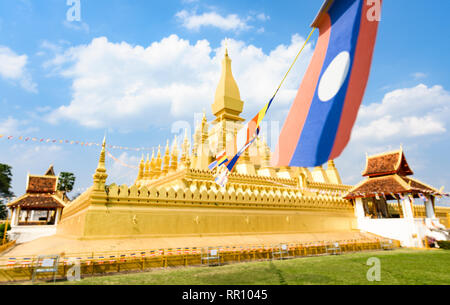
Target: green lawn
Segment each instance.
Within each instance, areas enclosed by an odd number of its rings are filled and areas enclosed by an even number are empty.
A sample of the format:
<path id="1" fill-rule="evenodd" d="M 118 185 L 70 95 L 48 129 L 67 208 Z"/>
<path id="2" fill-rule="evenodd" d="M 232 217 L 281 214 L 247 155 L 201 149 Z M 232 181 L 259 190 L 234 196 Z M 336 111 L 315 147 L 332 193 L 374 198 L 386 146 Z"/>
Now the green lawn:
<path id="1" fill-rule="evenodd" d="M 440 250 L 412 250 L 402 249 L 393 251 L 382 251 L 346 254 L 337 256 L 328 256 L 310 257 L 279 261 L 268 261 L 234 264 L 217 267 L 195 267 L 154 270 L 150 272 L 86 278 L 78 282 L 60 282 L 56 284 L 79 284 L 88 285 L 121 284 L 175 285 L 184 284 L 189 285 L 204 284 L 208 285 L 237 284 L 299 285 L 304 284 L 399 284 L 450 284 L 450 251 Z M 372 267 L 365 264 L 370 257 L 376 257 L 380 259 L 381 265 L 381 282 L 369 282 L 366 278 L 367 271 Z"/>

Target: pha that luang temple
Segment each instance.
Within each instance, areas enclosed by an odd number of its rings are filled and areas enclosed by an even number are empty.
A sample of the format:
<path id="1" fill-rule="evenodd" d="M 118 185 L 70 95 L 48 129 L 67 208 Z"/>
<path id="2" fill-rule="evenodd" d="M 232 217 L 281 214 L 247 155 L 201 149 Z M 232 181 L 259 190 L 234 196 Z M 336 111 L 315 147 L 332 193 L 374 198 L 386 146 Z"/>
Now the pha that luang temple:
<path id="1" fill-rule="evenodd" d="M 169 141 L 145 160 L 141 160 L 134 184 L 128 186 L 107 182 L 108 173 L 105 164 L 105 142 L 102 149 L 98 165 L 93 177 L 93 185 L 65 208 L 55 236 L 37 241 L 32 245 L 21 245 L 23 250 L 38 247 L 41 253 L 58 248 L 67 253 L 80 250 L 78 248 L 97 250 L 178 247 L 192 246 L 196 247 L 241 244 L 271 244 L 291 241 L 353 239 L 362 237 L 356 226 L 352 203 L 340 196 L 352 187 L 342 184 L 337 168 L 331 160 L 326 167 L 319 166 L 313 169 L 288 167 L 274 168 L 270 166 L 271 152 L 265 140 L 259 139 L 241 159 L 230 177 L 226 187 L 222 188 L 215 184 L 213 175 L 208 166 L 217 152 L 229 147 L 226 143 L 232 140 L 244 121 L 240 116 L 244 106 L 238 87 L 231 70 L 231 60 L 227 52 L 222 62 L 222 73 L 212 105 L 214 120 L 208 123 L 205 113 L 191 138 L 188 134 L 179 145 L 176 140 L 170 148 Z"/>
<path id="2" fill-rule="evenodd" d="M 171 146 L 168 141 L 150 156 L 140 162 L 135 181 L 132 185 L 117 185 L 109 180 L 107 184 L 108 174 L 105 164 L 106 144 L 104 140 L 97 168 L 93 176 L 93 186 L 65 207 L 55 235 L 17 246 L 11 254 L 38 254 L 63 252 L 68 253 L 145 249 L 247 245 L 270 245 L 283 243 L 352 240 L 375 240 L 381 236 L 372 234 L 375 230 L 363 225 L 360 219 L 360 198 L 352 197 L 348 199 L 342 197 L 344 193 L 352 194 L 351 187 L 342 183 L 339 173 L 333 161 L 313 169 L 293 167 L 274 168 L 270 166 L 271 152 L 265 139 L 258 139 L 240 159 L 225 187 L 219 187 L 214 181 L 214 177 L 208 166 L 218 152 L 226 149 L 229 156 L 236 152 L 228 143 L 232 142 L 244 119 L 240 117 L 244 104 L 231 70 L 231 60 L 226 51 L 222 64 L 222 73 L 212 105 L 213 120 L 208 122 L 205 113 L 191 138 L 187 133 L 180 144 L 175 140 Z"/>

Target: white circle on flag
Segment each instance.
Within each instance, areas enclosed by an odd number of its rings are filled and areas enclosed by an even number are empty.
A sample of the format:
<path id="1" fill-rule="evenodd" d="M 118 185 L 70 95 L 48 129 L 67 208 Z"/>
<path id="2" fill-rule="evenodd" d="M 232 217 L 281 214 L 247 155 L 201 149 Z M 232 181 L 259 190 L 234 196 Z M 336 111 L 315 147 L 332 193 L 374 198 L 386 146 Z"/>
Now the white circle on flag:
<path id="1" fill-rule="evenodd" d="M 318 97 L 322 102 L 326 102 L 332 99 L 339 91 L 345 81 L 346 78 L 349 71 L 350 63 L 350 54 L 346 51 L 341 51 L 332 61 L 329 65 L 326 70 L 323 74 L 319 84 L 318 91 Z"/>

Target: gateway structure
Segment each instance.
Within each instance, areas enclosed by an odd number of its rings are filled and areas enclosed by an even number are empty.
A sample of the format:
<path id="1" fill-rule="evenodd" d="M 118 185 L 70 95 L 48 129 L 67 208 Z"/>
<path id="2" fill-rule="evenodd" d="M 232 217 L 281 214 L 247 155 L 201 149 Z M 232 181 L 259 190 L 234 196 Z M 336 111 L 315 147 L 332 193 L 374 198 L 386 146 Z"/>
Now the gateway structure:
<path id="1" fill-rule="evenodd" d="M 358 220 L 358 229 L 393 239 L 400 240 L 403 246 L 412 247 L 423 247 L 426 236 L 441 240 L 450 239 L 450 235 L 443 224 L 448 225 L 450 209 L 442 207 L 435 211 L 435 197 L 440 191 L 416 179 L 412 178 L 413 172 L 410 168 L 402 148 L 399 150 L 366 157 L 366 167 L 362 174 L 367 178 L 351 189 L 344 198 L 354 201 L 355 207 L 355 214 Z M 423 202 L 422 204 L 414 204 L 416 199 Z"/>
<path id="2" fill-rule="evenodd" d="M 45 236 L 50 236 L 56 234 L 56 229 L 61 217 L 62 211 L 68 201 L 68 199 L 63 192 L 57 190 L 58 178 L 54 172 L 53 166 L 50 166 L 44 175 L 28 175 L 27 182 L 26 193 L 7 205 L 12 212 L 10 238 L 19 243 L 27 242 Z"/>

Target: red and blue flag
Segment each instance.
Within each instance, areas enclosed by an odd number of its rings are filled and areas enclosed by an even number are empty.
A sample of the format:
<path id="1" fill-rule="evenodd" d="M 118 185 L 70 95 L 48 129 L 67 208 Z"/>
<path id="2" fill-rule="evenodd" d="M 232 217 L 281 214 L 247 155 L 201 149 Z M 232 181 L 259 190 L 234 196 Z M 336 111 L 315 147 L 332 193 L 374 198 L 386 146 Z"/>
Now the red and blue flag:
<path id="1" fill-rule="evenodd" d="M 282 129 L 272 161 L 273 166 L 295 166 L 308 167 L 317 166 L 337 157 L 342 153 L 350 138 L 351 132 L 363 97 L 369 74 L 376 37 L 379 18 L 374 18 L 374 13 L 380 16 L 381 0 L 326 0 L 312 26 L 318 28 L 320 32 L 318 42 L 311 61 Z"/>

